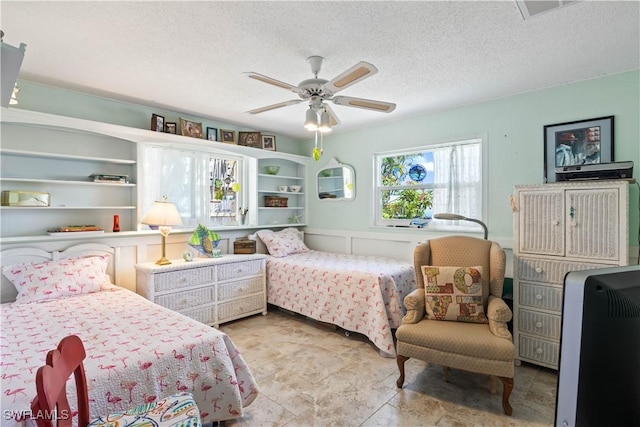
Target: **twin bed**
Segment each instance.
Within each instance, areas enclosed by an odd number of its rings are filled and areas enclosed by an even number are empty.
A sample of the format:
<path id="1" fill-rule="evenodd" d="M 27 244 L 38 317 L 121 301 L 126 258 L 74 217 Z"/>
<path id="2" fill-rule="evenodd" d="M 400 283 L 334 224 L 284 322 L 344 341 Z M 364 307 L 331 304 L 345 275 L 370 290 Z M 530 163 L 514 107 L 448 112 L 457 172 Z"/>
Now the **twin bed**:
<path id="1" fill-rule="evenodd" d="M 396 357 L 392 330 L 399 327 L 405 311 L 403 304 L 404 297 L 416 288 L 414 264 L 386 257 L 349 255 L 311 250 L 302 242 L 302 233 L 291 227 L 278 232 L 262 230 L 251 236 L 265 245 L 261 251 L 271 254 L 267 261 L 267 300 L 271 304 L 316 320 L 336 325 L 346 330 L 363 334 L 374 344 L 384 357 Z"/>
<path id="2" fill-rule="evenodd" d="M 0 337 L 3 425 L 18 425 L 28 415 L 31 401 L 35 395 L 35 371 L 44 364 L 46 353 L 55 347 L 64 336 L 76 334 L 84 341 L 87 354 L 85 362 L 89 392 L 90 412 L 96 416 L 136 406 L 181 391 L 193 393 L 204 423 L 241 417 L 243 409 L 257 397 L 258 387 L 249 368 L 229 337 L 216 329 L 159 306 L 128 290 L 103 282 L 96 292 L 82 292 L 86 287 L 68 285 L 66 290 L 79 295 L 55 297 L 56 292 L 64 293 L 60 286 L 38 293 L 37 287 L 46 287 L 46 276 L 55 268 L 62 268 L 62 274 L 72 275 L 64 261 L 90 257 L 112 257 L 115 250 L 103 245 L 85 244 L 75 246 L 61 252 L 47 252 L 37 249 L 8 249 L 1 252 L 3 267 L 10 266 L 2 278 L 3 293 L 12 291 L 5 275 L 12 276 L 26 291 L 26 295 L 18 295 L 18 302 L 2 304 Z M 24 262 L 49 268 L 47 274 L 38 274 L 38 267 L 30 273 L 20 272 Z M 75 389 L 70 381 L 69 390 L 75 402 Z M 31 283 L 23 283 L 29 275 Z M 32 298 L 39 293 L 43 298 Z M 108 268 L 113 271 L 113 261 Z"/>
<path id="3" fill-rule="evenodd" d="M 20 425 L 28 413 L 35 390 L 35 370 L 44 363 L 46 354 L 66 335 L 76 334 L 84 341 L 87 354 L 85 361 L 88 383 L 91 413 L 98 415 L 129 408 L 180 391 L 192 392 L 201 412 L 203 423 L 238 418 L 257 396 L 258 387 L 249 368 L 229 337 L 216 329 L 159 306 L 130 291 L 111 284 L 119 250 L 100 244 L 82 244 L 60 251 L 48 252 L 33 248 L 6 249 L 0 253 L 3 267 L 2 287 L 3 299 L 16 288 L 20 290 L 16 302 L 1 304 L 0 332 L 2 405 L 4 412 L 3 425 Z M 264 230 L 256 233 L 272 255 L 267 260 L 267 301 L 273 305 L 367 336 L 384 357 L 395 357 L 392 330 L 398 327 L 404 314 L 403 298 L 417 287 L 413 264 L 384 257 L 347 255 L 309 250 L 302 241 L 302 234 L 292 227 L 279 232 Z M 74 261 L 87 259 L 104 263 L 104 283 L 96 284 L 100 280 L 90 273 L 97 266 L 74 267 Z M 74 273 L 88 281 L 68 287 L 64 277 L 52 287 L 47 276 L 68 275 L 73 285 Z M 70 393 L 74 398 L 75 389 L 70 382 Z"/>

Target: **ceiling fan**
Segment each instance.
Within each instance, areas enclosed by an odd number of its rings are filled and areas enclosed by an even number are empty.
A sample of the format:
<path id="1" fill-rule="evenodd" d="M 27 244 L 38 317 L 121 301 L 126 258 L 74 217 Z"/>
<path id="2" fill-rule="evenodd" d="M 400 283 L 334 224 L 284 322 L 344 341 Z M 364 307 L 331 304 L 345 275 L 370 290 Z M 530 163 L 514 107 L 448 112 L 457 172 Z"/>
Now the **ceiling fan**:
<path id="1" fill-rule="evenodd" d="M 333 96 L 338 92 L 373 75 L 378 71 L 375 66 L 367 62 L 362 61 L 330 80 L 326 80 L 318 77 L 324 58 L 319 56 L 312 56 L 307 59 L 311 67 L 314 78 L 304 80 L 295 86 L 258 73 L 252 72 L 243 73 L 250 78 L 288 90 L 297 94 L 301 98 L 286 101 L 250 110 L 249 114 L 257 114 L 291 105 L 295 105 L 308 100 L 309 104 L 304 127 L 311 131 L 318 130 L 322 132 L 330 131 L 332 126 L 341 123 L 334 112 L 324 101 L 330 101 L 337 105 L 360 108 L 375 111 L 389 113 L 395 109 L 396 105 L 392 103 L 368 99 L 345 96 Z"/>

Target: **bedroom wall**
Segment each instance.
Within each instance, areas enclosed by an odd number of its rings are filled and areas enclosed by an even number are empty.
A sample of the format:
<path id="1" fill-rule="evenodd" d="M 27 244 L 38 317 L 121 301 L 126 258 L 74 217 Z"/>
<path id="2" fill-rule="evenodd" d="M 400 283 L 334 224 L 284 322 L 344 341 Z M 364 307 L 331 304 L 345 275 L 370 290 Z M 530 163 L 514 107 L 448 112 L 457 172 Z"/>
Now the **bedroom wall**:
<path id="1" fill-rule="evenodd" d="M 379 151 L 418 146 L 482 134 L 487 136 L 487 170 L 485 217 L 491 238 L 510 249 L 512 238 L 512 218 L 509 201 L 513 185 L 542 183 L 543 173 L 543 125 L 610 115 L 615 115 L 615 136 L 614 159 L 634 161 L 637 178 L 640 161 L 640 70 L 628 72 L 499 99 L 340 133 L 338 128 L 325 139 L 323 159 L 307 168 L 309 191 L 315 188 L 315 173 L 333 157 L 355 167 L 357 198 L 351 202 L 321 202 L 310 195 L 308 199 L 309 232 L 315 236 L 327 235 L 325 240 L 317 236 L 318 250 L 330 241 L 329 247 L 344 247 L 357 254 L 359 246 L 350 244 L 349 240 L 366 232 L 367 239 L 377 240 L 376 245 L 368 245 L 366 249 L 391 253 L 384 241 L 403 240 L 407 246 L 438 234 L 429 230 L 376 228 L 371 226 L 373 176 L 372 154 Z M 167 121 L 176 121 L 180 116 L 202 122 L 204 126 L 239 128 L 235 125 L 192 116 L 47 86 L 20 80 L 20 108 L 147 129 L 152 112 L 164 115 Z M 630 186 L 630 241 L 632 258 L 638 253 L 638 188 Z M 278 150 L 307 156 L 313 143 L 311 139 L 303 142 L 277 135 Z"/>
<path id="2" fill-rule="evenodd" d="M 315 183 L 315 173 L 334 157 L 341 162 L 352 165 L 356 172 L 356 200 L 349 202 L 326 202 L 313 197 L 309 199 L 309 224 L 315 229 L 346 230 L 353 232 L 371 231 L 409 234 L 428 233 L 428 230 L 411 229 L 405 230 L 372 227 L 373 154 L 380 151 L 420 146 L 483 134 L 487 136 L 488 167 L 486 187 L 485 220 L 489 228 L 489 236 L 509 248 L 512 237 L 512 216 L 509 200 L 513 185 L 543 183 L 543 125 L 614 115 L 614 161 L 632 160 L 635 167 L 634 177 L 640 176 L 640 71 L 628 72 L 490 101 L 341 133 L 337 130 L 324 139 L 324 156 L 308 168 L 310 183 Z M 637 247 L 630 254 L 637 254 L 638 236 L 638 189 L 633 184 L 630 188 L 630 244 Z M 311 139 L 305 142 L 309 153 L 313 144 Z"/>

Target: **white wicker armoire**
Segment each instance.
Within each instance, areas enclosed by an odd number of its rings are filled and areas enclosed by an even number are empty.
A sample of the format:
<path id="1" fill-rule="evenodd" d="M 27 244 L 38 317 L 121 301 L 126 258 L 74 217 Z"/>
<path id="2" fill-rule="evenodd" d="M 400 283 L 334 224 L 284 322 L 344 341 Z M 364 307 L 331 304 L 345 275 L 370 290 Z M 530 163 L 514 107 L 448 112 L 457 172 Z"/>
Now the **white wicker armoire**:
<path id="1" fill-rule="evenodd" d="M 514 217 L 514 337 L 517 361 L 525 361 L 558 370 L 563 286 L 564 276 L 569 271 L 601 268 L 628 264 L 628 180 L 608 180 L 558 183 L 514 187 L 513 201 Z"/>

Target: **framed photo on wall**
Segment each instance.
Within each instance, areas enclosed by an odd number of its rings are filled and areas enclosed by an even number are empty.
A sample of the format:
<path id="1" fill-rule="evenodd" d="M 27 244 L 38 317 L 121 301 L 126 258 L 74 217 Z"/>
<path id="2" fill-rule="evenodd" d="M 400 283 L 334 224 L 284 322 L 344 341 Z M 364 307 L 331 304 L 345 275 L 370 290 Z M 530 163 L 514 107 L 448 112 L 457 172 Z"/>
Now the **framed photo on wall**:
<path id="1" fill-rule="evenodd" d="M 191 121 L 186 119 L 180 118 L 181 130 L 182 135 L 191 137 L 196 138 L 203 139 L 203 134 L 202 123 Z"/>
<path id="2" fill-rule="evenodd" d="M 276 137 L 273 135 L 262 135 L 261 138 L 262 149 L 274 151 L 276 151 Z"/>
<path id="3" fill-rule="evenodd" d="M 156 114 L 152 114 L 151 123 L 151 130 L 154 131 L 160 132 L 164 132 L 164 124 L 165 118 L 162 116 Z"/>
<path id="4" fill-rule="evenodd" d="M 544 126 L 544 182 L 556 182 L 556 169 L 562 171 L 564 167 L 588 164 L 594 164 L 612 162 L 614 151 L 614 115 L 592 119 L 548 125 Z"/>
<path id="5" fill-rule="evenodd" d="M 239 131 L 238 145 L 239 145 L 257 148 L 261 148 L 261 136 L 260 132 L 251 132 Z"/>
<path id="6" fill-rule="evenodd" d="M 166 122 L 165 125 L 165 132 L 171 134 L 177 134 L 177 123 L 173 122 Z"/>
<path id="7" fill-rule="evenodd" d="M 208 127 L 206 129 L 206 139 L 212 141 L 217 141 L 218 135 L 218 128 Z"/>
<path id="8" fill-rule="evenodd" d="M 235 138 L 235 131 L 232 130 L 220 129 L 220 134 L 221 142 L 234 144 L 236 143 Z"/>

